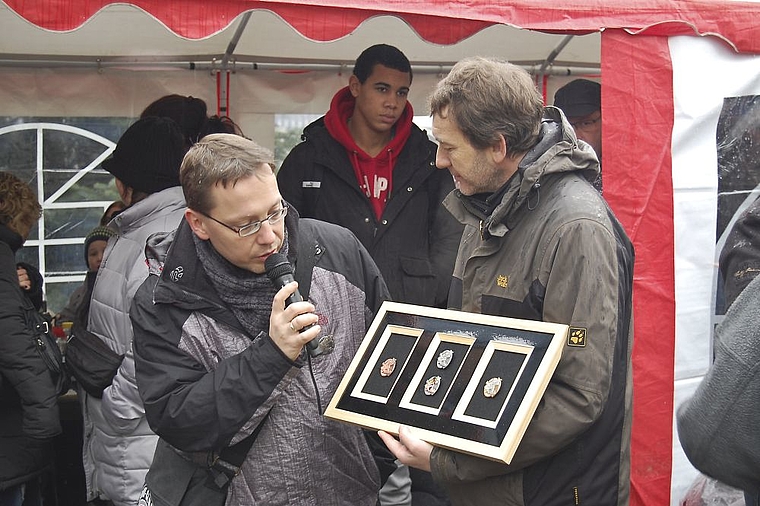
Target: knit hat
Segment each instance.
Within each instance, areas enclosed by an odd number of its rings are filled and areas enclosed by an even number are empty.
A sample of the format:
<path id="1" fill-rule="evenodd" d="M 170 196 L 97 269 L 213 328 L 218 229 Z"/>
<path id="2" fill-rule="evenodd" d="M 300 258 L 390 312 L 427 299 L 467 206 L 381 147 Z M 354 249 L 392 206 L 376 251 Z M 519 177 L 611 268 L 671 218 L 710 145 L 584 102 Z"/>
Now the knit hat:
<path id="1" fill-rule="evenodd" d="M 183 135 L 178 125 L 172 119 L 161 117 L 147 117 L 137 121 L 128 128 L 120 138 L 114 151 L 110 157 L 102 162 L 102 167 L 125 184 L 135 190 L 151 194 L 179 185 L 179 169 L 186 150 Z"/>
<path id="2" fill-rule="evenodd" d="M 89 266 L 88 259 L 88 253 L 89 247 L 91 243 L 97 240 L 102 240 L 107 242 L 110 238 L 116 236 L 117 234 L 114 230 L 108 227 L 102 226 L 98 226 L 91 231 L 86 237 L 84 247 L 84 254 L 85 264 Z"/>
<path id="3" fill-rule="evenodd" d="M 601 85 L 597 82 L 585 79 L 576 79 L 557 90 L 554 97 L 554 105 L 562 110 L 566 117 L 577 117 L 586 116 L 598 110 L 601 110 Z"/>

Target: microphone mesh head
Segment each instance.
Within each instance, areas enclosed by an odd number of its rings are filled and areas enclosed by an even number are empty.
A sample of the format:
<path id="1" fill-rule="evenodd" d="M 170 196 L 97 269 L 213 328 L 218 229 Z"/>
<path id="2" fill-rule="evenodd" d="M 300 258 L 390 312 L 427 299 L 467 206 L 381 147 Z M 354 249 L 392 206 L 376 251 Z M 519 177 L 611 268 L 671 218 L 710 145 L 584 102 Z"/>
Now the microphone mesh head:
<path id="1" fill-rule="evenodd" d="M 280 253 L 274 253 L 265 260 L 265 267 L 267 275 L 273 283 L 278 278 L 286 274 L 293 274 L 293 268 L 284 254 Z"/>

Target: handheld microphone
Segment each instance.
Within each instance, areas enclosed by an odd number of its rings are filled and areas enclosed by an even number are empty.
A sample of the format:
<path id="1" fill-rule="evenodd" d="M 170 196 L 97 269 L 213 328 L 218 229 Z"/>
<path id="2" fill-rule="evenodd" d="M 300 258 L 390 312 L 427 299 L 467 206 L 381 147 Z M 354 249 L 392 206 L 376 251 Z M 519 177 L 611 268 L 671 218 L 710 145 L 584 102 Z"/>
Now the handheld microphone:
<path id="1" fill-rule="evenodd" d="M 291 282 L 295 281 L 293 274 L 293 268 L 286 256 L 281 253 L 274 253 L 265 260 L 266 274 L 275 287 L 279 289 Z M 322 352 L 315 338 L 305 344 L 307 351 L 311 357 L 320 356 Z M 287 298 L 285 302 L 286 307 L 295 302 L 299 302 L 304 300 L 297 288 L 296 291 Z M 314 324 L 309 324 L 298 331 L 303 332 L 314 326 Z"/>

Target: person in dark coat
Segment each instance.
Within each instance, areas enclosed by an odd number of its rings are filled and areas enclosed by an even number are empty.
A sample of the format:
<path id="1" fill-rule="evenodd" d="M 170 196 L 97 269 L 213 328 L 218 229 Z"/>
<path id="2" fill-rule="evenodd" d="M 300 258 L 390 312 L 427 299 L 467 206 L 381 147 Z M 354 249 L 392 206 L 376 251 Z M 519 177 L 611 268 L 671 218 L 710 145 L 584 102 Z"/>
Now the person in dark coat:
<path id="1" fill-rule="evenodd" d="M 366 49 L 358 58 L 348 85 L 337 92 L 326 115 L 308 126 L 303 133 L 303 142 L 296 146 L 284 160 L 277 177 L 283 198 L 296 208 L 300 215 L 341 225 L 351 230 L 368 250 L 377 264 L 394 301 L 430 306 L 445 307 L 457 249 L 463 228 L 442 205 L 442 201 L 454 187 L 453 178 L 445 171 L 436 170 L 435 159 L 436 145 L 412 121 L 414 113 L 407 97 L 412 81 L 412 71 L 408 58 L 394 46 L 380 44 Z"/>
<path id="2" fill-rule="evenodd" d="M 41 504 L 40 477 L 52 463 L 53 438 L 61 432 L 56 391 L 46 366 L 35 348 L 32 332 L 26 325 L 25 312 L 36 311 L 32 302 L 22 289 L 16 267 L 15 253 L 24 243 L 32 227 L 41 216 L 41 207 L 33 191 L 27 184 L 8 172 L 0 172 L 0 406 L 0 505 L 15 506 Z"/>
<path id="3" fill-rule="evenodd" d="M 678 436 L 687 458 L 699 471 L 726 484 L 744 490 L 746 506 L 756 506 L 760 497 L 760 435 L 754 426 L 760 414 L 760 376 L 757 365 L 760 360 L 760 314 L 757 310 L 760 300 L 760 281 L 755 276 L 731 305 L 725 317 L 715 330 L 715 359 L 693 395 L 678 408 L 677 415 Z"/>
<path id="4" fill-rule="evenodd" d="M 394 301 L 428 306 L 445 307 L 458 244 L 463 228 L 442 206 L 443 199 L 454 188 L 453 179 L 446 171 L 437 171 L 435 165 L 435 145 L 424 132 L 413 123 L 414 110 L 407 99 L 413 76 L 409 60 L 398 48 L 385 44 L 378 44 L 365 49 L 356 60 L 348 85 L 335 94 L 328 113 L 304 129 L 301 143 L 295 147 L 285 159 L 278 173 L 278 184 L 284 199 L 294 206 L 302 216 L 326 221 L 346 227 L 354 233 L 370 253 L 380 269 Z M 418 492 L 420 505 L 443 505 L 447 502 L 428 474 L 418 470 L 410 470 L 412 493 Z M 408 504 L 403 492 L 389 492 L 395 482 L 402 491 L 406 467 L 402 466 L 383 491 L 382 505 Z"/>

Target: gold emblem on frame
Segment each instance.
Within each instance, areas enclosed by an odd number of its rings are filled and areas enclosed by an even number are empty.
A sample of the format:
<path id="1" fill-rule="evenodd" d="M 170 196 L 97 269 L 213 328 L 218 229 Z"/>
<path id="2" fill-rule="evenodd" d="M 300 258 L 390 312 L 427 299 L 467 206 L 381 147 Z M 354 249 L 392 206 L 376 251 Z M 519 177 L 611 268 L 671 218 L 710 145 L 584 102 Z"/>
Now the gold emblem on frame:
<path id="1" fill-rule="evenodd" d="M 440 386 L 441 378 L 440 376 L 433 376 L 426 381 L 424 385 L 424 394 L 428 396 L 434 395 L 438 390 Z"/>
<path id="2" fill-rule="evenodd" d="M 394 371 L 396 366 L 397 360 L 395 357 L 387 358 L 381 365 L 380 370 L 380 375 L 383 377 L 387 377 L 391 375 Z"/>
<path id="3" fill-rule="evenodd" d="M 487 398 L 492 398 L 496 396 L 500 390 L 502 383 L 502 378 L 498 377 L 493 377 L 486 381 L 483 391 L 483 395 Z"/>

